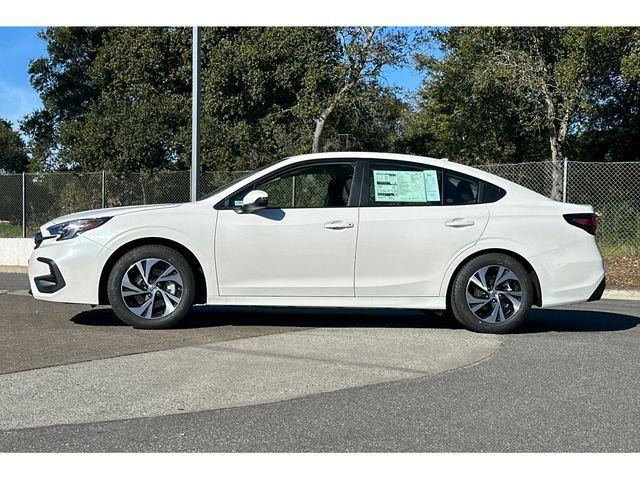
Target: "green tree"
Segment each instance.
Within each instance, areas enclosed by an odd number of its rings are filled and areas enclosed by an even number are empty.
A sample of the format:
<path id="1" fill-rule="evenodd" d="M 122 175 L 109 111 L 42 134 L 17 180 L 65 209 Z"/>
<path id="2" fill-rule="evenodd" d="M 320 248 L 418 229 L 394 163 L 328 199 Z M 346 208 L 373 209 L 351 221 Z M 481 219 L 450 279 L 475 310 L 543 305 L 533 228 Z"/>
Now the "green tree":
<path id="1" fill-rule="evenodd" d="M 412 44 L 409 40 L 410 35 L 407 29 L 372 27 L 343 27 L 336 32 L 339 45 L 338 60 L 333 67 L 330 74 L 332 87 L 329 91 L 308 99 L 307 106 L 313 113 L 314 128 L 312 142 L 312 152 L 321 152 L 323 134 L 328 120 L 336 110 L 358 104 L 369 105 L 368 101 L 372 92 L 381 92 L 388 95 L 390 91 L 381 87 L 379 80 L 383 68 L 399 66 L 406 62 Z"/>
<path id="2" fill-rule="evenodd" d="M 331 138 L 329 147 L 347 146 L 354 149 L 388 149 L 395 137 L 404 106 L 391 89 L 381 85 L 380 77 L 382 66 L 399 64 L 407 58 L 408 47 L 407 32 L 374 28 L 271 28 L 221 28 L 204 30 L 203 77 L 203 163 L 211 168 L 254 168 L 284 156 L 322 150 L 322 138 Z M 336 142 L 336 138 L 347 138 L 346 142 Z"/>
<path id="3" fill-rule="evenodd" d="M 35 61 L 30 65 L 31 82 L 43 100 L 44 108 L 28 117 L 23 124 L 24 131 L 31 136 L 33 157 L 45 168 L 71 168 L 83 170 L 103 169 L 121 171 L 185 167 L 188 156 L 190 77 L 189 51 L 190 39 L 188 29 L 134 28 L 48 28 L 41 35 L 48 43 L 48 56 Z"/>
<path id="4" fill-rule="evenodd" d="M 608 28 L 504 27 L 459 27 L 434 31 L 433 37 L 441 46 L 442 54 L 422 57 L 420 62 L 427 75 L 421 94 L 420 110 L 409 129 L 414 138 L 408 143 L 413 149 L 421 137 L 433 143 L 433 149 L 452 158 L 461 158 L 476 163 L 481 162 L 537 160 L 546 155 L 553 163 L 553 184 L 551 196 L 558 199 L 561 191 L 562 166 L 571 136 L 576 136 L 585 126 L 585 121 L 597 101 L 599 88 L 610 73 L 610 42 L 618 33 Z"/>
<path id="5" fill-rule="evenodd" d="M 204 28 L 202 34 L 202 90 L 203 103 L 201 133 L 203 167 L 212 170 L 225 170 L 255 168 L 288 155 L 309 152 L 313 144 L 320 145 L 320 137 L 333 138 L 343 133 L 359 148 L 387 148 L 396 136 L 403 106 L 392 90 L 382 85 L 378 78 L 382 67 L 400 61 L 405 33 L 375 29 L 253 27 L 249 28 Z M 33 86 L 40 94 L 44 107 L 27 118 L 21 126 L 31 139 L 30 148 L 38 168 L 59 169 L 128 171 L 188 168 L 190 155 L 191 63 L 191 30 L 183 28 L 128 28 L 48 28 L 40 35 L 48 42 L 48 55 L 33 62 L 30 71 Z"/>
<path id="6" fill-rule="evenodd" d="M 598 29 L 597 35 L 602 38 L 601 44 L 606 44 L 606 48 L 602 48 L 596 58 L 599 74 L 593 76 L 590 80 L 591 99 L 590 106 L 573 137 L 568 149 L 570 158 L 586 161 L 640 161 L 640 92 L 640 30 L 636 28 L 609 27 Z"/>
<path id="7" fill-rule="evenodd" d="M 190 97 L 191 93 L 190 42 L 189 30 L 182 28 L 121 28 L 109 30 L 104 38 L 102 47 L 88 69 L 92 84 L 99 94 L 89 105 L 83 116 L 60 124 L 60 156 L 73 165 L 80 165 L 84 170 L 101 169 L 121 171 L 188 168 L 190 153 Z"/>
<path id="8" fill-rule="evenodd" d="M 26 151 L 26 146 L 19 133 L 13 130 L 11 123 L 4 119 L 0 119 L 0 172 L 9 173 L 18 173 L 26 171 L 28 163 L 28 157 Z"/>
<path id="9" fill-rule="evenodd" d="M 39 93 L 43 104 L 42 108 L 27 116 L 20 126 L 29 139 L 29 149 L 32 155 L 33 170 L 55 169 L 61 167 L 56 154 L 62 142 L 59 136 L 59 128 L 62 123 L 83 118 L 88 106 L 98 97 L 98 90 L 93 86 L 89 73 L 89 68 L 101 47 L 104 37 L 108 30 L 101 28 L 61 28 L 48 28 L 39 33 L 40 38 L 47 42 L 47 56 L 39 58 L 31 62 L 29 69 L 32 87 Z"/>
<path id="10" fill-rule="evenodd" d="M 307 106 L 311 98 L 326 96 L 332 87 L 330 74 L 337 61 L 338 47 L 334 28 L 257 28 L 208 28 L 203 30 L 203 96 L 202 147 L 203 163 L 211 169 L 254 168 L 284 156 L 308 152 L 310 144 L 308 126 L 309 116 Z"/>

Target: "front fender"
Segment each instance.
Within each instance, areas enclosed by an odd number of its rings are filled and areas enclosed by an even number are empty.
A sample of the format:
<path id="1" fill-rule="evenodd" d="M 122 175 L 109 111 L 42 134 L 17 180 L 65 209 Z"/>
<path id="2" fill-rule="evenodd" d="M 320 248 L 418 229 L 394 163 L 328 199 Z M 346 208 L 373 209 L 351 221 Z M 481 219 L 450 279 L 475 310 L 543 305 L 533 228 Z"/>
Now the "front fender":
<path id="1" fill-rule="evenodd" d="M 103 271 L 115 252 L 123 248 L 128 244 L 148 240 L 150 244 L 157 239 L 176 243 L 191 252 L 201 265 L 210 294 L 218 290 L 214 253 L 214 235 L 217 215 L 215 211 L 208 211 L 206 215 L 185 211 L 182 215 L 169 217 L 159 214 L 151 223 L 148 218 L 142 219 L 132 215 L 116 217 L 105 224 L 105 229 L 95 229 L 95 234 L 91 239 L 103 246 L 109 254 L 100 260 L 100 271 Z"/>

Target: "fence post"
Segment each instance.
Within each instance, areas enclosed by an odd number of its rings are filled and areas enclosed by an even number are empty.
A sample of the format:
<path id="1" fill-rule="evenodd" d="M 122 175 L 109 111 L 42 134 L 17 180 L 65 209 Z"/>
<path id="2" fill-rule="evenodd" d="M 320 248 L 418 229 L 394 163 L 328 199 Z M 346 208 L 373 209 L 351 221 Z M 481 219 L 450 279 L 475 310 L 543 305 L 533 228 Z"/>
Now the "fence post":
<path id="1" fill-rule="evenodd" d="M 23 172 L 22 175 L 22 234 L 23 238 L 27 238 L 26 231 L 26 172 Z"/>
<path id="2" fill-rule="evenodd" d="M 292 193 L 291 204 L 292 208 L 295 207 L 296 189 L 296 177 L 294 174 L 292 177 Z"/>
<path id="3" fill-rule="evenodd" d="M 568 161 L 566 157 L 565 156 L 563 163 L 564 163 L 563 176 L 563 202 L 566 203 L 567 199 L 567 181 L 568 165 Z"/>
<path id="4" fill-rule="evenodd" d="M 105 200 L 106 196 L 105 183 L 105 170 L 103 170 L 102 173 L 102 192 L 101 197 L 102 199 L 101 204 L 102 208 L 105 208 Z"/>

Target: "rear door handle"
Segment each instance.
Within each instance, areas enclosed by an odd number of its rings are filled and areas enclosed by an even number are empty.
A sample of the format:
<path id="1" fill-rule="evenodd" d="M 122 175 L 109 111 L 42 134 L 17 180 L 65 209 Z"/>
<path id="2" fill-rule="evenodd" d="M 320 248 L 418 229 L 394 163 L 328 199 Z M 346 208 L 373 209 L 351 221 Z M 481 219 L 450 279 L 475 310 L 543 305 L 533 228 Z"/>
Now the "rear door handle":
<path id="1" fill-rule="evenodd" d="M 335 220 L 325 223 L 324 226 L 325 228 L 335 230 L 345 229 L 354 227 L 354 223 L 344 221 L 340 220 Z"/>
<path id="2" fill-rule="evenodd" d="M 445 222 L 445 226 L 453 228 L 460 228 L 473 226 L 476 224 L 473 220 L 461 218 L 456 218 Z"/>

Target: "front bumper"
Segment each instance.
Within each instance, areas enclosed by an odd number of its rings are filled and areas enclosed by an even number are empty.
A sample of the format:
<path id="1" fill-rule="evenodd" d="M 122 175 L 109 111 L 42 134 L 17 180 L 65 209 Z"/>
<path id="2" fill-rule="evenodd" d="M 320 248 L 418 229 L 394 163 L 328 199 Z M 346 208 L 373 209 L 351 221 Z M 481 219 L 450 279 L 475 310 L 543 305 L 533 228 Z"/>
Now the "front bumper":
<path id="1" fill-rule="evenodd" d="M 103 266 L 106 262 L 110 251 L 84 236 L 59 242 L 54 239 L 45 239 L 32 253 L 28 263 L 28 273 L 31 291 L 34 298 L 43 300 L 68 303 L 97 304 L 100 276 Z"/>
<path id="2" fill-rule="evenodd" d="M 37 261 L 47 264 L 49 268 L 49 274 L 34 277 L 34 283 L 39 293 L 54 293 L 60 290 L 66 286 L 66 283 L 57 265 L 54 260 L 42 257 L 36 257 Z"/>

